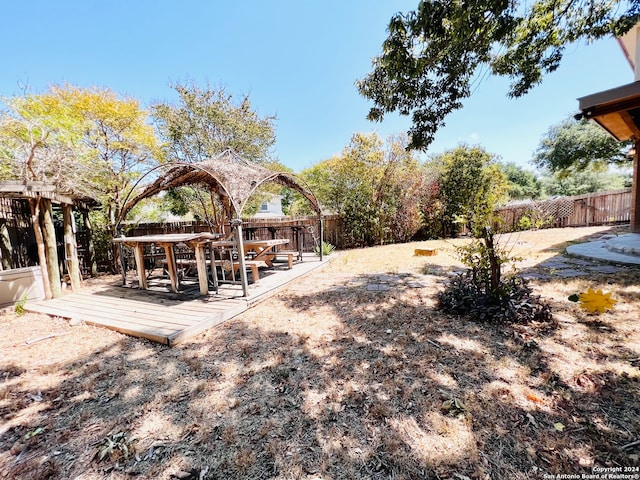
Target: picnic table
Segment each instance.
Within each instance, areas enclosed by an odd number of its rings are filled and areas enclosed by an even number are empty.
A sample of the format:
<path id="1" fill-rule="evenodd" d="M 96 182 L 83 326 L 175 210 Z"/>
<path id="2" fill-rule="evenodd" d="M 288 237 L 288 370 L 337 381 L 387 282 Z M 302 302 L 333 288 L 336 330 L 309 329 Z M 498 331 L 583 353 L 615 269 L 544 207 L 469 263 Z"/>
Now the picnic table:
<path id="1" fill-rule="evenodd" d="M 273 267 L 273 259 L 277 256 L 277 252 L 276 248 L 289 243 L 289 239 L 273 239 L 259 240 L 256 239 L 252 240 L 243 240 L 243 253 L 245 257 L 251 257 L 251 261 L 256 262 L 263 262 L 269 267 Z M 228 240 L 222 241 L 213 241 L 209 244 L 215 248 L 235 248 L 235 242 Z"/>
<path id="2" fill-rule="evenodd" d="M 218 240 L 223 234 L 208 233 L 181 234 L 164 234 L 114 238 L 112 242 L 127 245 L 133 249 L 140 289 L 148 289 L 147 280 L 144 263 L 144 246 L 153 244 L 164 248 L 166 258 L 167 272 L 169 277 L 171 290 L 176 293 L 179 291 L 178 260 L 176 258 L 174 248 L 182 243 L 195 252 L 195 262 L 201 295 L 207 295 L 209 291 L 206 254 L 205 249 L 207 245 L 215 249 L 227 249 L 232 250 L 236 248 L 236 242 L 232 240 Z M 269 267 L 273 267 L 273 260 L 278 254 L 276 248 L 289 243 L 289 239 L 268 239 L 264 240 L 247 240 L 243 242 L 243 256 L 251 258 L 244 264 L 252 270 L 254 281 L 257 281 L 258 263 L 262 262 Z M 235 274 L 239 268 L 240 264 L 230 259 L 230 270 Z M 211 263 L 215 275 L 216 260 L 211 258 Z M 287 255 L 292 255 L 289 251 Z"/>
<path id="3" fill-rule="evenodd" d="M 200 290 L 201 295 L 208 295 L 208 284 L 205 249 L 205 245 L 214 241 L 223 236 L 222 234 L 203 232 L 205 233 L 147 235 L 142 236 L 113 238 L 112 242 L 127 245 L 133 249 L 137 272 L 141 289 L 148 289 L 144 263 L 144 246 L 151 244 L 163 247 L 166 255 L 167 270 L 170 281 L 171 290 L 177 294 L 179 287 L 178 271 L 174 248 L 177 244 L 184 244 L 194 251 Z"/>

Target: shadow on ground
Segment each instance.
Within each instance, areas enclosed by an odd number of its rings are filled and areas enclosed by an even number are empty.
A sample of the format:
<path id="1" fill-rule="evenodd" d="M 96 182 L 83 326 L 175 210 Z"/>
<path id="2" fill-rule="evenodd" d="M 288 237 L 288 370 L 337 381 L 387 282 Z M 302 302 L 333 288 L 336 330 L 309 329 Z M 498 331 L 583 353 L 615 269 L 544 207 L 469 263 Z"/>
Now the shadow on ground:
<path id="1" fill-rule="evenodd" d="M 479 325 L 434 311 L 434 302 L 442 277 L 405 275 L 345 276 L 336 281 L 317 274 L 307 279 L 307 288 L 291 289 L 194 341 L 172 349 L 127 337 L 74 362 L 52 366 L 41 373 L 44 389 L 20 380 L 27 373 L 18 365 L 2 365 L 4 401 L 1 413 L 7 425 L 0 438 L 0 471 L 5 478 L 37 479 L 58 478 L 264 479 L 268 478 L 349 479 L 539 478 L 543 473 L 590 473 L 592 466 L 637 465 L 640 428 L 640 386 L 637 375 L 627 374 L 622 366 L 638 361 L 639 351 L 619 348 L 619 332 L 575 328 L 580 338 L 565 339 L 561 330 L 540 331 L 534 328 Z M 576 363 L 572 370 L 561 365 L 570 360 Z"/>

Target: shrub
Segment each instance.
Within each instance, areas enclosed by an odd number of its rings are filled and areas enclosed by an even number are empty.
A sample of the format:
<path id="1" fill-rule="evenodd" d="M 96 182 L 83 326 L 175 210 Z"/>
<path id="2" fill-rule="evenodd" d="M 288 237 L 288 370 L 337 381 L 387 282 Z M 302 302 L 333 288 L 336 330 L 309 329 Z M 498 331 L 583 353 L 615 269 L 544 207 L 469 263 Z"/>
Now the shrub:
<path id="1" fill-rule="evenodd" d="M 28 294 L 26 293 L 24 294 L 23 294 L 19 301 L 15 303 L 14 308 L 16 315 L 20 316 L 24 314 L 25 313 L 25 309 L 24 308 L 26 303 L 28 299 Z"/>
<path id="2" fill-rule="evenodd" d="M 531 219 L 529 216 L 525 215 L 519 219 L 518 224 L 518 229 L 521 230 L 529 230 L 531 229 L 533 224 Z"/>
<path id="3" fill-rule="evenodd" d="M 538 296 L 533 295 L 532 291 L 525 280 L 513 275 L 501 281 L 498 289 L 492 292 L 486 285 L 487 278 L 474 275 L 472 271 L 468 271 L 461 274 L 456 275 L 444 291 L 438 295 L 438 308 L 446 312 L 467 315 L 474 320 L 483 322 L 496 323 L 528 323 L 532 321 L 551 321 L 551 307 Z"/>
<path id="4" fill-rule="evenodd" d="M 481 238 L 474 240 L 470 245 L 456 249 L 461 260 L 470 270 L 455 276 L 445 290 L 438 295 L 438 308 L 446 312 L 469 315 L 474 320 L 496 323 L 527 323 L 533 321 L 548 321 L 552 319 L 549 305 L 534 295 L 524 279 L 518 277 L 514 274 L 503 279 L 502 274 L 502 265 L 517 260 L 497 245 L 491 229 L 483 228 Z"/>
<path id="5" fill-rule="evenodd" d="M 326 256 L 332 253 L 335 249 L 335 247 L 331 244 L 326 242 L 322 242 L 322 247 L 321 245 L 322 251 L 322 256 Z M 318 254 L 320 253 L 320 247 L 316 245 L 315 249 L 315 253 Z"/>

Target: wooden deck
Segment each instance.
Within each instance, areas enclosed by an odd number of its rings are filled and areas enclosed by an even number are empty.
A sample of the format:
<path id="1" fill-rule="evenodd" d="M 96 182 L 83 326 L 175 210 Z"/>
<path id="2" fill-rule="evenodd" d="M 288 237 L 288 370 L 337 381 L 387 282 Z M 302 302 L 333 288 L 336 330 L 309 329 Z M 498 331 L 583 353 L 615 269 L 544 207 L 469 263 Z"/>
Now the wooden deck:
<path id="1" fill-rule="evenodd" d="M 274 294 L 284 286 L 306 275 L 325 264 L 327 259 L 321 263 L 317 257 L 310 257 L 303 262 L 295 264 L 292 269 L 285 270 L 279 268 L 262 271 L 260 281 L 249 286 L 249 297 L 242 297 L 241 285 L 222 285 L 218 293 L 205 296 L 157 291 L 146 291 L 135 288 L 112 285 L 98 288 L 86 289 L 47 301 L 29 302 L 25 305 L 25 310 L 84 322 L 87 324 L 111 329 L 133 336 L 140 337 L 171 346 L 200 334 L 204 331 L 236 316 L 252 306 Z"/>

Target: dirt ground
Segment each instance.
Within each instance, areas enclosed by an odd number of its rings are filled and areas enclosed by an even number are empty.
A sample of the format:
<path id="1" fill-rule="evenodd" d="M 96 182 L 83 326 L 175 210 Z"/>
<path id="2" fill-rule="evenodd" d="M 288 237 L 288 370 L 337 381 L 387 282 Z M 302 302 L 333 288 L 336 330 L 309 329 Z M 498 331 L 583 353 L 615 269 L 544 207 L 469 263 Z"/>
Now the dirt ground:
<path id="1" fill-rule="evenodd" d="M 553 308 L 555 324 L 505 327 L 476 323 L 435 311 L 436 296 L 453 270 L 460 269 L 452 248 L 466 240 L 424 242 L 339 252 L 330 264 L 239 316 L 177 347 L 170 348 L 102 329 L 33 314 L 18 315 L 6 310 L 0 319 L 0 478 L 19 479 L 460 479 L 534 479 L 550 475 L 638 475 L 640 463 L 640 268 L 576 264 L 572 275 L 561 275 L 562 250 L 566 244 L 621 230 L 595 227 L 524 232 L 502 238 L 522 260 L 518 270 L 533 275 L 531 285 Z M 612 312 L 590 316 L 566 298 L 589 288 L 608 290 L 619 301 Z M 435 257 L 413 257 L 414 248 L 438 248 Z"/>

